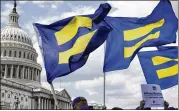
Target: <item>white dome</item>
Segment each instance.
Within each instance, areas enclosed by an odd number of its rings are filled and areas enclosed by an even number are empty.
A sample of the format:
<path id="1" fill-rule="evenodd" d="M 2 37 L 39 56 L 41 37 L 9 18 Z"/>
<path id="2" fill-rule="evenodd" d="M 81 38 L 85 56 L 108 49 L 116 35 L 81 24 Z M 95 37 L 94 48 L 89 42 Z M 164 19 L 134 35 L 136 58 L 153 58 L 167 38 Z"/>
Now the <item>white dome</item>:
<path id="1" fill-rule="evenodd" d="M 31 39 L 30 38 L 27 33 L 20 28 L 18 27 L 7 26 L 1 30 L 1 41 L 17 41 L 25 43 L 32 45 Z"/>
<path id="2" fill-rule="evenodd" d="M 1 74 L 2 72 L 1 77 L 3 77 L 7 79 L 10 79 L 14 81 L 21 81 L 22 84 L 24 84 L 23 81 L 25 81 L 29 83 L 32 82 L 36 82 L 40 83 L 40 76 L 41 68 L 40 64 L 37 63 L 37 59 L 38 55 L 36 51 L 33 47 L 31 39 L 26 32 L 22 30 L 18 23 L 19 14 L 16 12 L 16 6 L 15 4 L 13 10 L 9 15 L 9 21 L 6 27 L 2 28 L 1 31 Z"/>
<path id="3" fill-rule="evenodd" d="M 1 41 L 15 41 L 23 43 L 25 43 L 32 46 L 32 42 L 30 38 L 26 32 L 22 30 L 18 23 L 19 16 L 17 12 L 16 11 L 16 5 L 15 5 L 12 11 L 9 15 L 9 20 L 8 24 L 5 28 L 1 29 Z"/>

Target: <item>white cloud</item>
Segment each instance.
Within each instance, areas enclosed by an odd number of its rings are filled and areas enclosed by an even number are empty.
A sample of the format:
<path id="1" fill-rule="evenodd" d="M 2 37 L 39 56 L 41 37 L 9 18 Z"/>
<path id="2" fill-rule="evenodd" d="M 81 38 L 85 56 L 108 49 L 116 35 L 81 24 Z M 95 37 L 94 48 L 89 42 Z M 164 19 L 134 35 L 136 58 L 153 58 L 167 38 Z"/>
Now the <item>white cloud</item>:
<path id="1" fill-rule="evenodd" d="M 38 21 L 36 21 L 36 23 L 47 24 L 53 23 L 54 22 L 58 20 L 60 20 L 60 16 L 49 16 L 51 17 L 48 16 L 46 17 L 39 17 Z"/>
<path id="2" fill-rule="evenodd" d="M 23 1 L 17 1 L 21 4 L 24 4 L 28 2 L 29 1 L 25 1 L 21 0 Z"/>
<path id="3" fill-rule="evenodd" d="M 96 9 L 92 8 L 94 7 L 80 6 L 75 6 L 77 7 L 71 6 L 72 11 L 70 12 L 66 12 L 61 15 L 62 19 L 65 18 L 78 15 L 82 15 L 93 14 L 94 13 Z"/>
<path id="4" fill-rule="evenodd" d="M 63 3 L 63 1 L 32 1 L 32 3 L 37 4 L 43 4 L 56 3 Z"/>
<path id="5" fill-rule="evenodd" d="M 40 3 L 39 7 L 44 8 L 45 8 L 45 5 L 41 4 Z"/>
<path id="6" fill-rule="evenodd" d="M 153 10 L 156 5 L 157 5 L 158 1 L 151 1 L 153 2 L 145 1 L 124 1 L 126 2 L 120 1 L 108 1 L 108 2 L 113 8 L 117 8 L 115 9 L 117 10 L 111 13 L 109 13 L 110 16 L 114 16 L 127 17 L 143 17 L 149 15 Z M 127 7 L 129 8 L 126 8 Z M 149 7 L 151 8 L 148 8 Z"/>
<path id="7" fill-rule="evenodd" d="M 53 4 L 50 6 L 55 9 L 57 8 L 57 5 Z"/>
<path id="8" fill-rule="evenodd" d="M 57 9 L 56 8 L 59 6 L 57 5 L 63 3 L 63 1 L 32 1 L 32 3 L 37 4 L 39 7 L 44 8 L 50 7 L 49 6 L 51 3 L 51 8 Z"/>

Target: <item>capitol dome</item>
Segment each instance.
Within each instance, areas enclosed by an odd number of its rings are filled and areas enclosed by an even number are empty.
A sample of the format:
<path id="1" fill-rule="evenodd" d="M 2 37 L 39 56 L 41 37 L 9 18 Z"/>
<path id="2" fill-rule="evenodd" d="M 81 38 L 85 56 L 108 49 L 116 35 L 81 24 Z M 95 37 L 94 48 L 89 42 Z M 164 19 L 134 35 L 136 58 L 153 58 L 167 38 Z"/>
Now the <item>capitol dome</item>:
<path id="1" fill-rule="evenodd" d="M 7 26 L 1 30 L 1 40 L 3 41 L 7 41 L 5 40 L 9 41 L 13 41 L 22 42 L 26 44 L 32 45 L 31 39 L 29 38 L 27 33 L 20 28 L 11 26 Z"/>
<path id="2" fill-rule="evenodd" d="M 40 65 L 40 64 L 37 63 L 37 59 L 38 55 L 36 51 L 33 47 L 33 45 L 31 39 L 28 34 L 24 31 L 22 29 L 19 25 L 18 22 L 19 16 L 17 12 L 16 11 L 16 4 L 14 4 L 14 7 L 12 11 L 9 15 L 9 21 L 7 25 L 2 29 L 1 30 L 1 76 L 2 78 L 14 80 L 18 82 L 25 83 L 39 83 L 40 85 L 40 73 L 42 69 Z"/>

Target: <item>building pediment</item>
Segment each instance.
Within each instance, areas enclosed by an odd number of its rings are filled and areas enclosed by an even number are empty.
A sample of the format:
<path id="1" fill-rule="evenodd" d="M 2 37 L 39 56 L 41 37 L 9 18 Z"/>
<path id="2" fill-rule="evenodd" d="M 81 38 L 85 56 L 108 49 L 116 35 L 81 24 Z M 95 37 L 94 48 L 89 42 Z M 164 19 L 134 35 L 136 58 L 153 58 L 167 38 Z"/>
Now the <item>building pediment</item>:
<path id="1" fill-rule="evenodd" d="M 67 89 L 56 89 L 55 92 L 56 94 L 69 99 L 71 100 L 71 97 L 70 96 L 66 90 Z"/>

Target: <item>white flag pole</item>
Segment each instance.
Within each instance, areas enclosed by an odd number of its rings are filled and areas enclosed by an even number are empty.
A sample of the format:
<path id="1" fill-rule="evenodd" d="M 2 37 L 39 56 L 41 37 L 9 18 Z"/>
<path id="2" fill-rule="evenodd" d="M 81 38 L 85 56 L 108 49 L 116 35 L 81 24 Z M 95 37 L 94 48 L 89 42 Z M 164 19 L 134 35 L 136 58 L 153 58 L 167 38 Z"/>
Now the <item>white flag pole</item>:
<path id="1" fill-rule="evenodd" d="M 104 89 L 104 95 L 103 93 L 104 98 L 103 103 L 105 107 L 105 80 L 106 80 L 105 76 L 106 76 L 104 71 L 104 86 L 103 91 Z"/>
<path id="2" fill-rule="evenodd" d="M 106 107 L 105 102 L 105 98 L 106 100 L 105 96 L 105 92 L 106 80 L 106 74 L 105 71 L 103 76 L 104 76 L 103 80 L 104 79 L 103 83 L 104 81 L 103 86 L 103 103 L 104 107 Z M 104 56 L 105 58 L 106 45 L 106 41 L 104 44 Z"/>
<path id="3" fill-rule="evenodd" d="M 56 97 L 54 88 L 52 83 L 49 83 L 51 87 L 52 92 L 54 100 L 54 106 L 55 104 L 54 109 L 56 109 L 58 108 L 58 106 L 57 98 Z"/>

